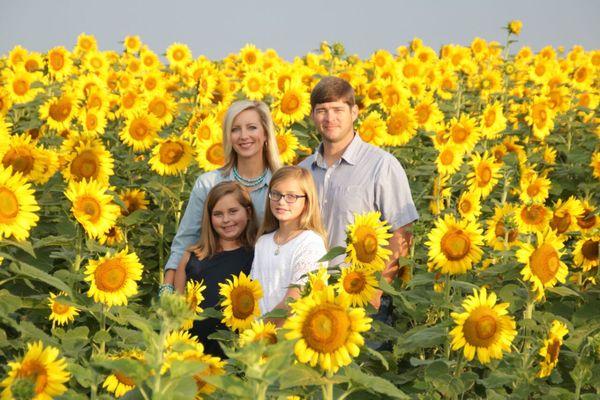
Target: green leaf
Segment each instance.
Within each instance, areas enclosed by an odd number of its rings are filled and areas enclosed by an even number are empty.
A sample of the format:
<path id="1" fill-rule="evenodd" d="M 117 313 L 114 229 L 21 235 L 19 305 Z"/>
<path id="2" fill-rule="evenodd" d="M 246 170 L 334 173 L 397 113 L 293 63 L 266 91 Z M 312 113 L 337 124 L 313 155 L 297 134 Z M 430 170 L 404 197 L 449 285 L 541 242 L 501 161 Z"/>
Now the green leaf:
<path id="1" fill-rule="evenodd" d="M 384 356 L 379 352 L 365 345 L 364 349 L 367 353 L 379 360 L 386 370 L 389 370 L 389 366 L 388 362 Z"/>
<path id="2" fill-rule="evenodd" d="M 14 241 L 6 239 L 2 239 L 1 241 L 0 239 L 0 247 L 4 246 L 5 245 L 10 245 L 18 248 L 35 258 L 36 257 L 33 246 L 32 246 L 31 242 L 27 241 Z"/>
<path id="3" fill-rule="evenodd" d="M 38 281 L 46 283 L 60 290 L 66 292 L 70 297 L 72 294 L 71 288 L 62 281 L 51 275 L 45 272 L 26 263 L 21 262 L 17 262 L 12 264 L 10 268 L 15 273 L 29 277 Z"/>
<path id="4" fill-rule="evenodd" d="M 349 378 L 352 383 L 363 387 L 369 391 L 382 394 L 390 398 L 401 399 L 410 399 L 410 397 L 398 388 L 391 382 L 380 377 L 367 374 L 357 367 L 347 367 L 344 374 Z"/>
<path id="5" fill-rule="evenodd" d="M 556 294 L 562 297 L 572 296 L 581 298 L 581 295 L 575 291 L 565 286 L 558 286 L 556 287 L 550 287 L 546 289 L 548 291 Z"/>
<path id="6" fill-rule="evenodd" d="M 330 261 L 341 255 L 345 254 L 346 250 L 344 247 L 338 246 L 329 250 L 326 255 L 325 255 L 318 261 L 323 262 L 325 262 Z"/>
<path id="7" fill-rule="evenodd" d="M 424 327 L 420 326 L 409 331 L 401 341 L 402 347 L 408 352 L 412 352 L 419 348 L 425 348 L 430 347 L 444 343 L 447 337 L 446 328 L 444 325 L 440 324 L 432 327 Z"/>
<path id="8" fill-rule="evenodd" d="M 22 302 L 20 298 L 11 294 L 11 293 L 4 289 L 0 290 L 0 312 L 1 312 L 7 315 L 17 310 L 22 307 Z"/>
<path id="9" fill-rule="evenodd" d="M 280 389 L 286 389 L 296 387 L 301 387 L 313 385 L 320 385 L 324 384 L 324 379 L 321 373 L 310 367 L 303 364 L 296 364 L 288 369 L 285 379 L 280 380 Z"/>
<path id="10" fill-rule="evenodd" d="M 101 330 L 103 329 L 99 330 L 94 334 L 93 339 L 94 342 L 99 344 L 103 342 L 109 342 L 112 338 L 110 334 L 107 330 Z"/>
<path id="11" fill-rule="evenodd" d="M 510 374 L 505 373 L 497 370 L 495 370 L 486 378 L 478 382 L 482 384 L 489 389 L 500 388 L 506 385 L 509 385 L 517 380 L 517 376 Z"/>

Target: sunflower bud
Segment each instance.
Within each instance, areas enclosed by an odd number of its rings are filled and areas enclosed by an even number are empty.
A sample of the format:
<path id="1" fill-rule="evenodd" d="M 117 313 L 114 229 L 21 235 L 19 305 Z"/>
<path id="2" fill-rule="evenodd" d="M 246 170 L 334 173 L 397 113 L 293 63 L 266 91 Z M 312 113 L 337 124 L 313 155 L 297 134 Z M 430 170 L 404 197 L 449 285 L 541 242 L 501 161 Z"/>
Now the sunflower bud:
<path id="1" fill-rule="evenodd" d="M 12 397 L 16 400 L 28 400 L 32 399 L 36 396 L 35 389 L 35 382 L 27 376 L 23 378 L 17 378 L 11 386 Z"/>
<path id="2" fill-rule="evenodd" d="M 508 25 L 508 29 L 510 34 L 519 35 L 521 31 L 522 27 L 522 22 L 519 20 L 511 20 Z"/>

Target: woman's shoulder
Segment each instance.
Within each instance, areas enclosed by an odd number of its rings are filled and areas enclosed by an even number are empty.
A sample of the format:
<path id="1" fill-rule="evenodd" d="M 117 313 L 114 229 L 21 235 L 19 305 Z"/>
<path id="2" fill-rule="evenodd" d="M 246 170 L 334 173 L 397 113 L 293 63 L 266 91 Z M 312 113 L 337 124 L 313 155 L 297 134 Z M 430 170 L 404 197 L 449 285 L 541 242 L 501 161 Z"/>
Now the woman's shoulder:
<path id="1" fill-rule="evenodd" d="M 319 246 L 325 247 L 325 243 L 323 238 L 319 234 L 314 231 L 310 230 L 304 230 L 298 237 L 298 241 L 300 245 L 305 246 L 314 246 L 321 247 Z"/>

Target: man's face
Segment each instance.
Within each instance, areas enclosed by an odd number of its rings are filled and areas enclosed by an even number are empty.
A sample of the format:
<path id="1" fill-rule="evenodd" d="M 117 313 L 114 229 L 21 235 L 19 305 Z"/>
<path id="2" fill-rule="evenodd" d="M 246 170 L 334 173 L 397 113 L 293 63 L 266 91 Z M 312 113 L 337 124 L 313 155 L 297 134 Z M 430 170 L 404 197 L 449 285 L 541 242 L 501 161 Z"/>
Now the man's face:
<path id="1" fill-rule="evenodd" d="M 322 103 L 315 105 L 312 114 L 312 118 L 317 130 L 324 142 L 335 143 L 349 141 L 353 134 L 353 124 L 358 115 L 358 108 L 356 105 L 352 107 L 342 101 L 337 101 L 333 102 Z"/>

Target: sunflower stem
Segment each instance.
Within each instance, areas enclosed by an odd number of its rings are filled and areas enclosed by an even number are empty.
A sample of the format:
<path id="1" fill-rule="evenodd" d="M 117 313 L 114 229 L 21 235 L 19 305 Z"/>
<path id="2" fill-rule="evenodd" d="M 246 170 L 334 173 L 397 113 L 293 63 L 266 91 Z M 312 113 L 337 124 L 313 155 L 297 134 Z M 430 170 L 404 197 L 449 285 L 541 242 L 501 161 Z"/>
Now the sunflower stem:
<path id="1" fill-rule="evenodd" d="M 450 303 L 450 287 L 449 283 L 450 281 L 449 274 L 445 274 L 444 285 L 444 305 L 446 306 L 444 309 L 444 320 L 448 320 L 450 313 L 449 305 Z M 445 356 L 448 361 L 450 359 L 451 347 L 451 342 L 449 332 L 449 326 L 446 329 L 446 337 L 448 338 L 446 342 L 445 352 Z"/>
<path id="2" fill-rule="evenodd" d="M 100 314 L 100 327 L 101 331 L 105 331 L 106 329 L 106 324 L 105 305 L 101 303 Z M 106 344 L 104 339 L 102 339 L 100 345 L 100 354 L 105 354 L 105 350 Z"/>
<path id="3" fill-rule="evenodd" d="M 82 255 L 81 257 L 82 249 L 82 234 L 83 234 L 80 230 L 80 228 L 78 224 L 76 227 L 76 253 L 75 258 L 72 265 L 72 272 L 78 272 L 80 268 L 82 260 Z"/>

